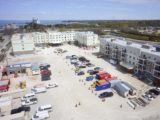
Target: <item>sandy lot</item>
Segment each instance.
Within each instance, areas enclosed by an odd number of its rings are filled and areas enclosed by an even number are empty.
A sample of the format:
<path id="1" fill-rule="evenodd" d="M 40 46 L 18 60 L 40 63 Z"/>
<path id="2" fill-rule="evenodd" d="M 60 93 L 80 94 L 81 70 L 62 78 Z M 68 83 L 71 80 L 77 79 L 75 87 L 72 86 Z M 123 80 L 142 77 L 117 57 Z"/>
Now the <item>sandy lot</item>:
<path id="1" fill-rule="evenodd" d="M 87 71 L 84 76 L 76 76 L 73 70 L 74 66 L 70 65 L 70 60 L 66 60 L 65 57 L 67 55 L 71 55 L 76 54 L 74 55 L 84 56 L 88 59 L 94 64 L 98 67 L 102 67 L 113 76 L 116 76 L 121 79 L 128 82 L 134 86 L 139 90 L 137 91 L 143 91 L 149 88 L 147 85 L 140 81 L 135 78 L 131 77 L 131 74 L 126 73 L 119 70 L 114 66 L 102 59 L 97 59 L 92 53 L 99 51 L 97 50 L 83 50 L 77 47 L 69 45 L 64 45 L 59 47 L 69 51 L 61 55 L 57 55 L 57 54 L 53 52 L 55 48 L 50 48 L 42 49 L 34 55 L 26 55 L 19 57 L 15 57 L 9 60 L 10 63 L 14 61 L 20 61 L 43 62 L 51 64 L 52 76 L 51 75 L 52 80 L 43 82 L 45 84 L 55 82 L 59 84 L 59 87 L 55 88 L 48 89 L 46 93 L 38 94 L 37 96 L 38 100 L 38 104 L 31 106 L 31 111 L 29 114 L 30 118 L 33 115 L 38 106 L 45 104 L 53 104 L 53 110 L 50 114 L 49 120 L 54 120 L 52 119 L 61 120 L 149 120 L 153 119 L 154 120 L 158 119 L 160 104 L 160 97 L 159 97 L 152 101 L 149 105 L 144 108 L 139 108 L 135 110 L 128 106 L 127 102 L 127 98 L 123 98 L 115 93 L 113 97 L 105 99 L 105 102 L 98 98 L 99 93 L 106 91 L 113 91 L 110 89 L 106 90 L 97 92 L 93 90 L 89 90 L 89 88 L 94 81 L 88 82 L 84 80 L 88 75 Z M 12 80 L 11 85 L 15 85 L 17 81 L 24 79 L 27 81 L 27 87 L 28 89 L 34 85 L 34 84 L 41 83 L 40 76 L 37 76 L 37 80 L 31 80 L 31 77 L 24 75 L 20 75 L 19 79 Z M 91 69 L 92 68 L 84 68 L 84 71 Z M 120 108 L 121 103 L 123 107 Z M 15 88 L 13 87 L 11 90 Z M 139 96 L 141 93 L 139 92 Z M 78 105 L 76 108 L 76 104 Z"/>

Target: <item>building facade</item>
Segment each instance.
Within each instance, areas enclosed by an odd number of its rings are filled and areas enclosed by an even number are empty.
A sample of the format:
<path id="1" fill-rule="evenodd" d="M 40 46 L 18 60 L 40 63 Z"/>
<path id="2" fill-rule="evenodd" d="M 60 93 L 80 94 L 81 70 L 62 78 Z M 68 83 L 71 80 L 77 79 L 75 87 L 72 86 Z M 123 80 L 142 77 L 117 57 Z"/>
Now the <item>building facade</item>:
<path id="1" fill-rule="evenodd" d="M 33 53 L 35 49 L 34 43 L 33 42 L 33 38 L 31 34 L 16 34 L 14 35 L 13 35 L 11 39 L 12 47 L 14 54 L 17 54 L 22 53 L 20 54 L 27 53 Z"/>
<path id="2" fill-rule="evenodd" d="M 98 35 L 93 33 L 94 32 L 77 32 L 76 35 L 76 39 L 80 45 L 89 46 L 94 46 L 98 45 Z"/>
<path id="3" fill-rule="evenodd" d="M 100 41 L 100 52 L 106 56 L 107 58 L 115 60 L 121 65 L 129 70 L 133 70 L 132 69 L 137 73 L 143 75 L 149 80 L 153 81 L 153 80 L 160 83 L 160 52 L 156 50 L 156 48 L 151 45 L 147 44 L 141 44 L 123 40 L 118 38 L 102 38 Z"/>
<path id="4" fill-rule="evenodd" d="M 73 41 L 74 41 L 75 34 L 76 33 L 72 31 L 70 32 L 59 32 L 53 31 L 49 31 L 47 32 L 42 32 L 44 33 L 40 32 L 35 33 L 31 34 L 33 35 L 33 41 L 35 44 L 44 43 L 48 43 L 59 44 L 64 42 Z"/>

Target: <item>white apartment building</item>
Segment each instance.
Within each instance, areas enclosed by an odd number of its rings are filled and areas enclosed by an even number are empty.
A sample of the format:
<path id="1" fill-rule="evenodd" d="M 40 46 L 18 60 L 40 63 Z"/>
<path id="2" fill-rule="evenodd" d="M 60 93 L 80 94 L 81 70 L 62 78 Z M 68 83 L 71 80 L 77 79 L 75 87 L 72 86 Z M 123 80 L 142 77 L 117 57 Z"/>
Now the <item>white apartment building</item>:
<path id="1" fill-rule="evenodd" d="M 98 35 L 93 33 L 94 32 L 89 32 L 91 31 L 87 32 L 77 32 L 76 35 L 76 39 L 80 45 L 89 46 L 96 46 L 98 43 Z"/>
<path id="2" fill-rule="evenodd" d="M 151 79 L 154 80 L 160 84 L 160 51 L 156 50 L 156 48 L 151 45 L 147 44 L 142 44 L 128 41 L 124 40 L 121 40 L 117 38 L 102 38 L 100 41 L 100 52 L 106 56 L 107 58 L 115 60 L 122 66 L 129 70 L 133 70 L 133 68 L 135 72 L 144 75 L 147 79 Z"/>
<path id="3" fill-rule="evenodd" d="M 78 33 L 73 31 L 63 32 L 52 31 L 49 31 L 45 32 L 36 32 L 24 34 L 17 34 L 13 35 L 11 39 L 13 50 L 13 51 L 15 54 L 20 53 L 29 53 L 35 50 L 35 45 L 40 44 L 60 44 L 66 42 L 78 40 L 79 43 L 88 46 L 93 46 L 97 45 L 98 41 L 98 35 L 97 35 L 92 32 L 78 32 Z"/>
<path id="4" fill-rule="evenodd" d="M 73 41 L 74 41 L 75 34 L 76 33 L 72 31 L 70 32 L 59 32 L 53 31 L 50 31 L 46 32 L 37 32 L 32 34 L 33 36 L 33 42 L 37 44 L 42 43 L 48 43 L 59 44 L 64 42 Z"/>
<path id="5" fill-rule="evenodd" d="M 32 34 L 16 34 L 12 36 L 11 40 L 13 52 L 16 54 L 23 53 L 32 53 L 35 49 L 34 45 L 33 40 Z"/>

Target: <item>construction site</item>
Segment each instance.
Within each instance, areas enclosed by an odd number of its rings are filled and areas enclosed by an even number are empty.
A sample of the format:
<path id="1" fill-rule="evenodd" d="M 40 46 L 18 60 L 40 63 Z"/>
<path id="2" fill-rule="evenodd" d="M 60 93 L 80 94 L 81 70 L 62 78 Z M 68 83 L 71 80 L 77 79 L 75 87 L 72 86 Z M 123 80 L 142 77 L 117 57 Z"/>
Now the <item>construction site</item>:
<path id="1" fill-rule="evenodd" d="M 12 52 L 9 50 L 7 54 L 7 59 L 0 64 L 0 91 L 1 89 L 0 98 L 0 120 L 29 120 L 31 119 L 38 120 L 37 116 L 46 119 L 51 120 L 55 119 L 60 120 L 109 120 L 160 120 L 159 110 L 160 104 L 160 88 L 149 85 L 133 76 L 122 68 L 112 64 L 103 58 L 103 56 L 95 54 L 99 52 L 99 48 L 82 48 L 72 45 L 65 44 L 60 46 L 54 47 L 46 46 L 48 47 L 36 47 L 34 54 L 24 54 L 12 56 L 8 53 Z M 40 115 L 36 112 L 44 107 L 50 108 L 51 110 Z M 35 99 L 26 99 L 27 95 Z M 16 110 L 19 108 L 24 110 Z"/>

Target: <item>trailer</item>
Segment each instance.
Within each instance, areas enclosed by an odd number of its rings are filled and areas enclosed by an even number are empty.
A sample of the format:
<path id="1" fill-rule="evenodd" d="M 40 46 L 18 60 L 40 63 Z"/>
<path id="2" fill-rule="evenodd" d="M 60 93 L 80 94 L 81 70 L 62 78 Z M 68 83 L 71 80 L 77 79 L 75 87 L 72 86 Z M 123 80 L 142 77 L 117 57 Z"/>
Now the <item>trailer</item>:
<path id="1" fill-rule="evenodd" d="M 91 81 L 95 78 L 92 76 L 88 76 L 90 77 L 86 77 L 86 81 Z"/>

